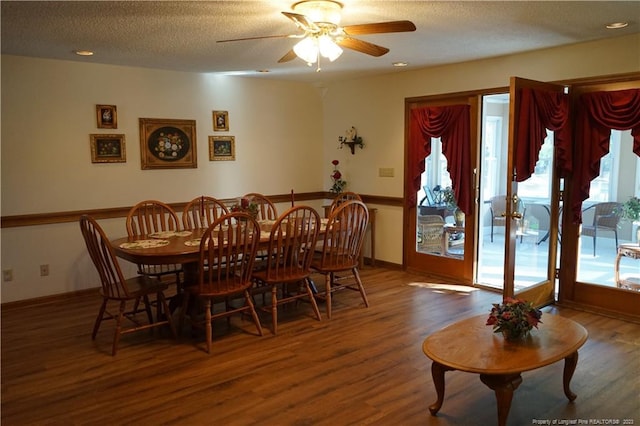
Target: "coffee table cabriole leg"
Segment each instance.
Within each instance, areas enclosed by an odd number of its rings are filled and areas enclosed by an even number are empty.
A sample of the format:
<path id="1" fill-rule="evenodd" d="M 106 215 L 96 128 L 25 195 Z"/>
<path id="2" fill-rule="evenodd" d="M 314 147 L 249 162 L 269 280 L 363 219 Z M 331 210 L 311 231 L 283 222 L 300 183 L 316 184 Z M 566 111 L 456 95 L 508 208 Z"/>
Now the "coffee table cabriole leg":
<path id="1" fill-rule="evenodd" d="M 492 375 L 480 374 L 480 380 L 487 386 L 495 392 L 497 402 L 498 420 L 498 426 L 505 426 L 509 412 L 514 391 L 515 391 L 522 382 L 522 377 L 518 372 L 517 374 L 497 375 Z"/>
<path id="2" fill-rule="evenodd" d="M 563 384 L 564 392 L 567 398 L 572 402 L 577 398 L 577 395 L 571 391 L 570 386 L 570 382 L 575 371 L 578 361 L 578 353 L 577 351 L 565 358 L 565 363 L 563 373 Z"/>
<path id="3" fill-rule="evenodd" d="M 451 371 L 455 369 L 447 367 L 434 361 L 431 368 L 434 385 L 436 389 L 437 397 L 437 401 L 429 406 L 429 411 L 434 417 L 440 409 L 443 403 L 444 398 L 445 384 L 444 377 L 446 371 Z"/>

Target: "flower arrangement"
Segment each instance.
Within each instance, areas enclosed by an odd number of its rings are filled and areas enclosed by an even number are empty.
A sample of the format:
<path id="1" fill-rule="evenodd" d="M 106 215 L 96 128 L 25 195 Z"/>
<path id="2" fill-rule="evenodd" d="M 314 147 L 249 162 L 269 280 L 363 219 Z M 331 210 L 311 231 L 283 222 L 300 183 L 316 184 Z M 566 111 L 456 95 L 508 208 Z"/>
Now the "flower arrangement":
<path id="1" fill-rule="evenodd" d="M 347 182 L 342 179 L 342 175 L 338 168 L 339 162 L 338 160 L 333 160 L 332 162 L 334 169 L 330 176 L 333 182 L 332 186 L 330 189 L 331 193 L 338 194 L 342 192 L 347 184 Z"/>
<path id="2" fill-rule="evenodd" d="M 231 209 L 232 212 L 244 212 L 250 214 L 254 218 L 256 218 L 258 214 L 259 208 L 258 204 L 252 199 L 248 197 L 241 197 L 239 202 L 232 206 Z"/>
<path id="3" fill-rule="evenodd" d="M 538 324 L 543 322 L 541 320 L 542 312 L 534 307 L 532 303 L 521 299 L 508 297 L 504 299 L 502 304 L 493 304 L 490 314 L 485 325 L 493 326 L 494 333 L 502 332 L 507 340 L 520 338 L 528 334 L 533 327 L 538 328 Z"/>

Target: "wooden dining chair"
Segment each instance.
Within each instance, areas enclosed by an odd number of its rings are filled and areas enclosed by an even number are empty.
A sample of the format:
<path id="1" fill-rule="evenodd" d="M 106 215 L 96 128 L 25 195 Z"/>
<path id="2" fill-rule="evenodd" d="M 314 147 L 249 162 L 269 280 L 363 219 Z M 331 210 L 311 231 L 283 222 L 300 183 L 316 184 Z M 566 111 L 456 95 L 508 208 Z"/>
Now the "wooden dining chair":
<path id="1" fill-rule="evenodd" d="M 229 213 L 227 206 L 221 201 L 215 198 L 207 196 L 201 196 L 190 201 L 184 208 L 182 215 L 183 229 L 186 230 L 192 230 L 200 228 L 204 229 L 209 227 L 216 219 L 225 214 Z"/>
<path id="2" fill-rule="evenodd" d="M 211 353 L 212 339 L 212 323 L 216 318 L 227 317 L 235 313 L 250 312 L 259 335 L 264 334 L 249 290 L 253 283 L 251 277 L 256 253 L 260 237 L 260 228 L 257 222 L 249 215 L 243 212 L 234 212 L 219 216 L 201 237 L 198 279 L 197 283 L 186 283 L 180 317 L 180 329 L 187 315 L 191 325 L 205 329 L 207 353 Z M 188 302 L 193 297 L 204 302 L 204 318 L 200 317 L 194 304 Z M 236 296 L 244 296 L 244 304 L 238 307 L 233 305 Z M 215 302 L 221 302 L 225 310 L 214 313 Z"/>
<path id="3" fill-rule="evenodd" d="M 360 195 L 354 192 L 347 191 L 338 194 L 332 201 L 330 207 L 329 212 L 331 212 L 340 205 L 346 201 L 354 200 L 363 201 Z"/>
<path id="4" fill-rule="evenodd" d="M 149 295 L 156 294 L 156 301 L 160 303 L 166 314 L 170 311 L 164 293 L 168 285 L 155 278 L 144 275 L 140 275 L 129 279 L 124 279 L 120 266 L 111 246 L 103 230 L 95 220 L 84 214 L 80 219 L 80 228 L 89 254 L 100 277 L 102 302 L 92 333 L 92 340 L 95 340 L 102 321 L 106 319 L 115 319 L 116 323 L 112 346 L 112 355 L 116 356 L 119 340 L 121 335 L 141 330 L 168 325 L 175 339 L 176 331 L 170 315 L 166 315 L 164 320 L 153 321 L 150 304 Z M 118 302 L 118 313 L 111 313 L 107 310 L 109 302 Z M 125 319 L 135 324 L 131 327 L 122 327 Z M 141 321 L 137 314 L 146 312 L 146 321 Z M 133 302 L 133 309 L 127 310 L 127 302 Z M 139 308 L 141 299 L 145 308 Z"/>
<path id="5" fill-rule="evenodd" d="M 311 269 L 325 275 L 325 288 L 323 293 L 318 296 L 325 298 L 327 315 L 331 319 L 332 311 L 332 293 L 342 289 L 358 290 L 366 307 L 370 306 L 358 270 L 359 256 L 363 243 L 369 219 L 369 213 L 365 203 L 356 200 L 342 202 L 329 216 L 323 241 L 320 252 L 315 254 Z M 336 274 L 342 272 L 350 272 L 352 277 L 337 277 Z"/>
<path id="6" fill-rule="evenodd" d="M 154 200 L 147 200 L 139 203 L 132 207 L 129 212 L 126 219 L 126 227 L 128 236 L 133 237 L 146 237 L 153 233 L 164 231 L 179 231 L 180 229 L 178 217 L 174 210 L 168 205 L 162 202 Z M 175 282 L 180 288 L 180 274 L 182 271 L 182 265 L 177 264 L 161 265 L 154 265 L 138 264 L 138 273 L 159 278 L 170 275 L 175 275 Z"/>
<path id="7" fill-rule="evenodd" d="M 289 209 L 277 219 L 270 232 L 269 242 L 267 251 L 266 266 L 254 272 L 253 276 L 256 286 L 254 293 L 271 292 L 271 304 L 263 308 L 267 311 L 271 311 L 272 319 L 272 332 L 277 335 L 278 315 L 278 306 L 294 302 L 302 298 L 308 298 L 317 319 L 321 321 L 321 316 L 311 288 L 310 278 L 311 272 L 310 268 L 313 257 L 314 249 L 320 229 L 320 218 L 317 212 L 311 207 L 299 205 Z"/>
<path id="8" fill-rule="evenodd" d="M 259 193 L 248 193 L 243 196 L 243 198 L 247 198 L 258 205 L 258 214 L 256 218 L 258 220 L 275 220 L 278 218 L 278 214 L 277 209 L 274 203 L 268 198 L 266 196 Z"/>

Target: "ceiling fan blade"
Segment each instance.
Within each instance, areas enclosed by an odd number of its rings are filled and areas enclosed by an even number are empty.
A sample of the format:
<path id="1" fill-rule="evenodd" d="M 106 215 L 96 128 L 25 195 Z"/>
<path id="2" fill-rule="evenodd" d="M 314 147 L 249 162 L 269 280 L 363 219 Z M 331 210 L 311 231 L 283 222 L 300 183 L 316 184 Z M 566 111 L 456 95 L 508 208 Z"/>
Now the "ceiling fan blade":
<path id="1" fill-rule="evenodd" d="M 302 36 L 296 35 L 272 35 L 270 36 L 259 36 L 242 38 L 232 39 L 220 40 L 216 41 L 217 43 L 232 42 L 238 41 L 253 40 L 265 39 L 280 38 L 297 38 Z"/>
<path id="2" fill-rule="evenodd" d="M 294 49 L 291 49 L 282 57 L 278 60 L 278 63 L 283 63 L 288 62 L 296 58 L 297 56 L 293 50 Z"/>
<path id="3" fill-rule="evenodd" d="M 294 22 L 297 26 L 305 31 L 311 31 L 313 32 L 321 30 L 314 22 L 310 20 L 305 16 L 297 13 L 287 12 L 283 11 L 282 13 Z"/>
<path id="4" fill-rule="evenodd" d="M 383 33 L 406 32 L 416 31 L 415 25 L 411 21 L 405 20 L 395 21 L 365 24 L 353 25 L 343 27 L 344 32 L 348 35 L 355 35 L 376 34 Z"/>
<path id="5" fill-rule="evenodd" d="M 388 50 L 390 49 L 354 38 L 347 37 L 335 40 L 336 43 L 341 46 L 347 48 L 376 57 L 382 56 L 390 51 Z"/>

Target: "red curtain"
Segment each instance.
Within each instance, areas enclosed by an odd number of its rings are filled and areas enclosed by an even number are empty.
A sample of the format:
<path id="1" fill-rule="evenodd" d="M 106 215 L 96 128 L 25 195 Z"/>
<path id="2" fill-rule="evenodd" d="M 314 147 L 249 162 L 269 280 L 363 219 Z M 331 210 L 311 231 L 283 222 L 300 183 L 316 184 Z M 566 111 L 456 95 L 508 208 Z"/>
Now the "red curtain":
<path id="1" fill-rule="evenodd" d="M 574 173 L 575 189 L 572 194 L 571 202 L 574 222 L 580 224 L 582 202 L 589 197 L 590 183 L 592 179 L 599 175 L 600 167 L 600 159 L 609 152 L 611 129 L 622 130 L 631 129 L 631 134 L 633 138 L 633 152 L 640 157 L 640 89 L 631 89 L 629 90 L 585 93 L 578 98 L 575 134 L 575 161 L 576 167 Z"/>
<path id="2" fill-rule="evenodd" d="M 571 142 L 570 127 L 568 123 L 568 95 L 558 92 L 527 88 L 522 88 L 519 98 L 520 104 L 519 126 L 515 141 L 515 156 L 516 181 L 522 182 L 528 179 L 534 172 L 535 166 L 539 158 L 539 153 L 547 133 L 546 129 L 554 130 L 554 144 L 557 154 L 556 166 L 562 178 L 572 171 Z"/>
<path id="3" fill-rule="evenodd" d="M 470 137 L 470 105 L 452 105 L 454 106 L 430 107 L 418 108 L 411 110 L 409 135 L 409 169 L 412 186 L 409 190 L 408 199 L 408 207 L 416 206 L 416 197 L 421 184 L 421 176 L 425 169 L 425 159 L 431 152 L 431 138 L 441 138 L 443 153 L 448 162 L 448 169 L 452 182 L 452 187 L 458 207 L 466 214 L 471 214 L 473 202 L 473 191 L 471 178 Z"/>

